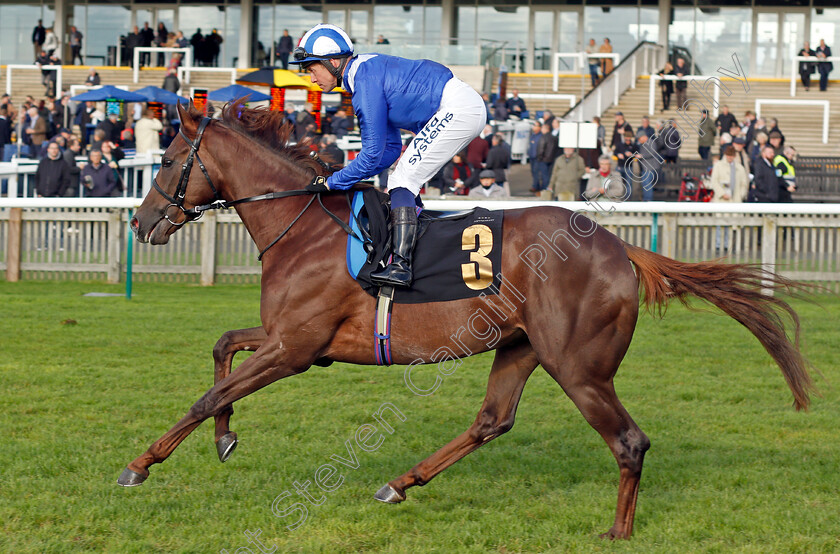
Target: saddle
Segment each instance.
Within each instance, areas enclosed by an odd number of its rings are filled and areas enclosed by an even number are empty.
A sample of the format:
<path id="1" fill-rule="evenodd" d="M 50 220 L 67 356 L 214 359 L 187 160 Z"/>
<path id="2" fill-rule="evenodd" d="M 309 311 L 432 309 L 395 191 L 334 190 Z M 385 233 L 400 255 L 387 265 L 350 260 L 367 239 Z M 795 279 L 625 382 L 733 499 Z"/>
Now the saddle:
<path id="1" fill-rule="evenodd" d="M 418 208 L 418 238 L 413 259 L 414 282 L 409 289 L 396 288 L 393 294 L 393 302 L 407 304 L 448 301 L 493 294 L 500 284 L 503 212 L 479 208 L 455 212 L 437 212 Z M 348 236 L 347 251 L 347 267 L 350 274 L 369 295 L 377 297 L 380 287 L 371 282 L 370 274 L 388 264 L 391 253 L 390 234 L 388 227 L 390 204 L 389 196 L 371 188 L 353 191 L 349 226 L 354 232 Z"/>

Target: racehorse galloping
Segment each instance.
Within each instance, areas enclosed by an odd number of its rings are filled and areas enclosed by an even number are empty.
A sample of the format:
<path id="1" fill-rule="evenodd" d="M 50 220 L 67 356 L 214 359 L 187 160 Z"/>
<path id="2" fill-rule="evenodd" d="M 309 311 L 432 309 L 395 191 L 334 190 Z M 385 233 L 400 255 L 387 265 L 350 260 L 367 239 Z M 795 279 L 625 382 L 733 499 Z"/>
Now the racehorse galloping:
<path id="1" fill-rule="evenodd" d="M 553 377 L 606 442 L 619 464 L 620 478 L 615 522 L 605 537 L 626 539 L 631 535 L 642 464 L 649 442 L 614 393 L 613 378 L 630 344 L 638 316 L 640 288 L 644 289 L 647 308 L 662 309 L 674 296 L 684 302 L 691 294 L 711 302 L 749 329 L 777 362 L 792 392 L 796 409 L 807 408 L 812 384 L 799 348 L 788 340 L 780 315 L 790 314 L 798 337 L 797 316 L 785 302 L 761 293 L 762 279 L 778 290 L 797 289 L 797 284 L 751 266 L 714 263 L 682 263 L 625 243 L 599 226 L 585 236 L 573 231 L 573 212 L 552 206 L 509 210 L 504 215 L 504 247 L 499 272 L 521 303 L 515 310 L 490 310 L 479 297 L 448 302 L 393 306 L 392 355 L 395 364 L 408 364 L 420 357 L 427 360 L 454 335 L 465 353 L 488 351 L 487 341 L 458 330 L 479 307 L 499 330 L 485 400 L 472 427 L 403 475 L 387 483 L 375 497 L 391 504 L 404 500 L 406 488 L 424 484 L 479 446 L 511 429 L 524 383 L 539 364 Z M 314 364 L 338 361 L 356 364 L 375 364 L 372 342 L 375 300 L 361 289 L 345 269 L 346 234 L 318 205 L 307 208 L 314 197 L 295 193 L 325 168 L 308 156 L 307 146 L 286 146 L 289 129 L 280 125 L 284 114 L 234 105 L 224 108 L 221 120 L 209 122 L 191 108 L 189 113 L 179 106 L 183 134 L 165 151 L 155 190 L 149 193 L 130 223 L 139 241 L 162 245 L 185 222 L 198 216 L 194 207 L 221 200 L 217 205 L 276 192 L 274 199 L 236 203 L 237 211 L 262 256 L 261 327 L 226 332 L 215 346 L 215 383 L 178 423 L 126 468 L 119 480 L 120 485 L 139 485 L 148 477 L 150 465 L 163 462 L 199 423 L 214 416 L 219 457 L 224 461 L 236 445 L 236 435 L 228 429 L 234 402 L 273 382 L 305 371 Z M 556 238 L 558 230 L 574 240 L 557 241 L 565 256 L 547 256 L 540 276 L 517 257 L 542 234 Z M 347 222 L 350 213 L 344 194 L 326 195 L 322 199 L 326 208 Z M 231 373 L 233 355 L 240 350 L 256 351 Z M 202 171 L 190 171 L 195 159 Z"/>

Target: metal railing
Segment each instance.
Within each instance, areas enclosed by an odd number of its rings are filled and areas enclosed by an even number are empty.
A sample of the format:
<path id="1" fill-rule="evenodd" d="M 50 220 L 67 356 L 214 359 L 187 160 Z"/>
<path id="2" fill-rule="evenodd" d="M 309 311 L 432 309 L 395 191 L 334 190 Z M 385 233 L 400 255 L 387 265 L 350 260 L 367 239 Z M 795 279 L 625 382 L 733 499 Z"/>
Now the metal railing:
<path id="1" fill-rule="evenodd" d="M 622 94 L 630 88 L 635 88 L 637 79 L 642 75 L 652 73 L 664 63 L 665 49 L 657 44 L 645 41 L 638 44 L 596 87 L 591 90 L 572 108 L 563 116 L 566 121 L 587 121 L 596 116 L 601 116 L 610 106 L 617 105 Z"/>
<path id="2" fill-rule="evenodd" d="M 822 143 L 827 145 L 829 132 L 829 120 L 830 102 L 827 100 L 807 100 L 785 99 L 760 98 L 755 100 L 756 117 L 761 117 L 761 106 L 764 104 L 789 105 L 814 106 L 822 106 L 823 110 Z"/>
<path id="3" fill-rule="evenodd" d="M 796 97 L 796 78 L 798 74 L 799 62 L 809 62 L 813 63 L 826 62 L 840 62 L 840 57 L 836 56 L 828 57 L 820 59 L 815 56 L 793 56 L 791 65 L 790 88 L 790 97 Z"/>
<path id="4" fill-rule="evenodd" d="M 40 66 L 32 64 L 11 64 L 6 66 L 6 94 L 12 95 L 12 70 L 35 70 L 39 71 L 48 70 L 56 72 L 55 90 L 58 95 L 62 89 L 63 70 L 61 65 L 46 65 Z"/>
<path id="5" fill-rule="evenodd" d="M 189 71 L 192 66 L 192 49 L 188 47 L 181 48 L 173 47 L 135 47 L 133 51 L 133 82 L 137 84 L 139 80 L 140 58 L 140 53 L 145 52 L 150 53 L 151 59 L 151 54 L 156 52 L 161 53 L 169 52 L 176 53 L 184 53 L 182 66 L 187 68 L 187 79 L 189 79 Z"/>

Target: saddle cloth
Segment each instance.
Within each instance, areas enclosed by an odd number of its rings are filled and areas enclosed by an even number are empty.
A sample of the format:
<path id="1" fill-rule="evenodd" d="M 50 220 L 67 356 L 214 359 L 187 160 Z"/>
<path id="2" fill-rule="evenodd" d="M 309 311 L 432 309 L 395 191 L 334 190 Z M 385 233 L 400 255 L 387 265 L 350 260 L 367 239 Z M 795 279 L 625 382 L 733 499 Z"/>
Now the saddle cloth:
<path id="1" fill-rule="evenodd" d="M 410 289 L 396 288 L 393 302 L 407 304 L 448 301 L 479 296 L 496 294 L 500 286 L 503 212 L 477 208 L 466 212 L 450 213 L 420 211 L 418 218 L 418 239 L 412 262 L 414 281 Z M 347 267 L 350 274 L 372 297 L 377 295 L 380 286 L 371 283 L 370 274 L 387 264 L 391 254 L 390 235 L 388 228 L 388 196 L 373 189 L 355 190 L 351 203 L 351 214 L 349 224 L 356 236 L 349 235 L 347 246 Z"/>

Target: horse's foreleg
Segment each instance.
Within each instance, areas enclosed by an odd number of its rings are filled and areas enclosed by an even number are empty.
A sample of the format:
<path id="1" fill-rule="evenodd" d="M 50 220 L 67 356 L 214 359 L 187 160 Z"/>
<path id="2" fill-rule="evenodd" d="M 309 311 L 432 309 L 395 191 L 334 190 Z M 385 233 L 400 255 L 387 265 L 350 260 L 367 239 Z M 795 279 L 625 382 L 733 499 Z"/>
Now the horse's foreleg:
<path id="1" fill-rule="evenodd" d="M 387 484 L 375 494 L 375 498 L 383 502 L 396 503 L 405 499 L 405 489 L 417 485 L 422 486 L 448 467 L 490 440 L 499 436 L 511 429 L 514 423 L 515 413 L 526 381 L 538 364 L 536 356 L 528 343 L 524 342 L 497 350 L 488 382 L 486 397 L 475 421 L 469 429 L 405 474 Z"/>
<path id="2" fill-rule="evenodd" d="M 218 383 L 229 375 L 231 371 L 233 359 L 236 353 L 245 350 L 255 351 L 267 340 L 267 335 L 263 327 L 255 327 L 246 329 L 234 330 L 224 333 L 217 342 L 213 350 L 214 364 L 214 385 Z M 237 443 L 237 435 L 229 431 L 229 422 L 233 412 L 232 404 L 224 407 L 220 413 L 215 416 L 215 441 L 219 457 L 222 462 L 226 461 L 233 451 Z"/>
<path id="3" fill-rule="evenodd" d="M 186 415 L 141 455 L 130 463 L 118 480 L 119 485 L 132 486 L 141 484 L 149 475 L 148 469 L 152 464 L 164 462 L 179 444 L 205 419 L 219 414 L 234 402 L 271 383 L 280 379 L 303 372 L 309 367 L 312 361 L 301 354 L 299 359 L 288 358 L 290 351 L 286 349 L 277 341 L 267 340 L 254 354 L 246 360 L 233 372 L 210 388 L 190 409 Z"/>

